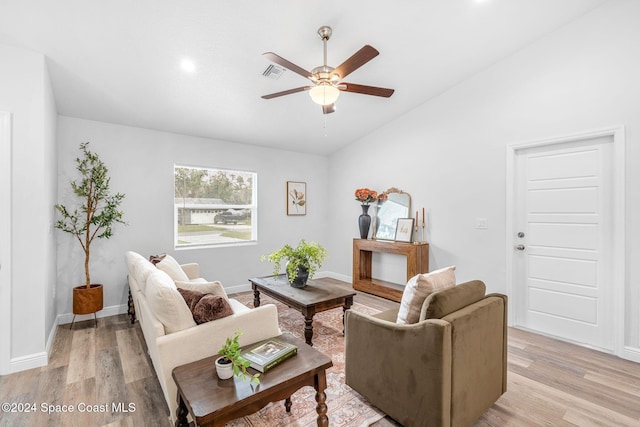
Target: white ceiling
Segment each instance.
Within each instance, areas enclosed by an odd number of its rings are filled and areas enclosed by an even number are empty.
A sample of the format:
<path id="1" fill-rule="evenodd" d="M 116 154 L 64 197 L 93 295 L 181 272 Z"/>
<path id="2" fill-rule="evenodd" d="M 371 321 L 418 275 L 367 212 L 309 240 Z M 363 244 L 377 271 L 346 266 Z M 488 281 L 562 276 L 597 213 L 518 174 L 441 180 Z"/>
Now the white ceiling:
<path id="1" fill-rule="evenodd" d="M 416 0 L 398 2 L 363 0 L 338 1 L 160 0 L 0 0 L 0 42 L 43 53 L 47 59 L 59 114 L 183 134 L 327 155 L 390 121 L 605 2 L 601 0 Z M 305 91 L 267 101 L 261 95 L 306 85 L 308 81 L 289 70 L 277 81 L 261 76 L 269 62 L 260 55 L 269 50 L 308 70 L 322 64 L 322 43 L 315 31 L 324 24 L 333 27 L 333 35 L 328 44 L 328 65 L 337 66 L 367 43 L 380 50 L 380 55 L 347 77 L 348 82 L 396 89 L 391 99 L 342 92 L 334 113 L 325 116 Z M 195 73 L 187 74 L 179 67 L 183 58 L 191 58 L 197 66 Z"/>

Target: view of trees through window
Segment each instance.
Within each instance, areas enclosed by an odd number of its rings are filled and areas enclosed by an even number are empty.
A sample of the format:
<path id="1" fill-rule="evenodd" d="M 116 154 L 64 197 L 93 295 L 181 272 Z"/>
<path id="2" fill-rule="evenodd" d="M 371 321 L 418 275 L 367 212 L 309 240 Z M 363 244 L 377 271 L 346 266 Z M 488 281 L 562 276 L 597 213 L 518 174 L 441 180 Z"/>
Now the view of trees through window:
<path id="1" fill-rule="evenodd" d="M 257 174 L 253 172 L 208 168 L 174 165 L 174 191 L 175 243 L 176 247 L 182 247 L 239 243 L 257 240 L 257 192 Z"/>

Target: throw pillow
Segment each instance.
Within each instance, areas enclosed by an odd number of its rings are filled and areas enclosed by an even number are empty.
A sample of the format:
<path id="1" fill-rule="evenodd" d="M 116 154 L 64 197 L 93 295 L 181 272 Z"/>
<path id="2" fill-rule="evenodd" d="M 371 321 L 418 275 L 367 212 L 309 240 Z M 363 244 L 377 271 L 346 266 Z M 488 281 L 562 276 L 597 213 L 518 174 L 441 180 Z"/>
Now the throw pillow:
<path id="1" fill-rule="evenodd" d="M 174 281 L 187 281 L 189 280 L 188 276 L 184 272 L 177 261 L 170 255 L 166 255 L 162 260 L 156 264 L 156 267 L 161 270 L 168 274 Z"/>
<path id="2" fill-rule="evenodd" d="M 160 270 L 155 270 L 148 275 L 146 286 L 146 298 L 149 308 L 156 318 L 162 323 L 167 334 L 187 329 L 196 325 L 190 310 L 185 301 L 178 291 L 173 281 L 169 275 Z"/>
<path id="3" fill-rule="evenodd" d="M 208 294 L 218 295 L 228 300 L 228 297 L 220 281 L 216 281 L 212 282 L 200 281 L 196 279 L 192 281 L 176 281 L 176 286 L 181 289 L 196 291 L 203 293 Z"/>
<path id="4" fill-rule="evenodd" d="M 413 324 L 419 321 L 422 306 L 427 297 L 434 292 L 448 288 L 455 285 L 455 266 L 451 266 L 425 274 L 419 274 L 410 279 L 406 285 L 403 294 L 400 307 L 397 318 L 396 323 L 401 324 Z"/>
<path id="5" fill-rule="evenodd" d="M 227 300 L 223 297 L 219 295 L 205 294 L 201 292 L 183 289 L 178 288 L 178 292 L 182 295 L 187 305 L 190 309 L 192 313 L 193 319 L 197 324 L 201 324 L 232 315 L 233 311 Z"/>

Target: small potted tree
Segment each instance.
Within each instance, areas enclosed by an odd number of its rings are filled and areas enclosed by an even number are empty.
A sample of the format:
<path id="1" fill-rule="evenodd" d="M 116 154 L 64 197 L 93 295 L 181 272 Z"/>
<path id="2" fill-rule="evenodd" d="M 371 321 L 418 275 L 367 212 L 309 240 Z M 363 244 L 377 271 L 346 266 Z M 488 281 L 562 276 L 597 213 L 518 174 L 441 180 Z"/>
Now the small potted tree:
<path id="1" fill-rule="evenodd" d="M 261 261 L 268 260 L 274 263 L 274 276 L 279 275 L 282 260 L 287 259 L 286 270 L 287 278 L 291 286 L 299 288 L 306 286 L 308 278 L 312 278 L 328 255 L 328 251 L 318 243 L 314 242 L 308 243 L 302 238 L 297 247 L 294 248 L 287 244 L 280 249 L 267 255 L 261 256 Z"/>
<path id="2" fill-rule="evenodd" d="M 75 195 L 83 201 L 82 205 L 72 210 L 61 204 L 56 204 L 55 207 L 62 217 L 56 222 L 55 227 L 74 236 L 80 244 L 84 252 L 85 284 L 73 288 L 73 307 L 74 319 L 76 314 L 89 314 L 97 312 L 103 308 L 103 284 L 91 284 L 90 269 L 90 247 L 95 238 L 110 238 L 112 234 L 112 226 L 117 223 L 123 223 L 123 212 L 117 209 L 125 196 L 120 193 L 110 195 L 110 180 L 107 168 L 98 155 L 88 150 L 89 141 L 79 145 L 82 156 L 76 159 L 76 168 L 81 177 L 78 181 L 72 181 L 70 185 Z"/>
<path id="3" fill-rule="evenodd" d="M 225 343 L 218 352 L 219 358 L 215 361 L 217 375 L 221 380 L 225 380 L 234 376 L 234 375 L 243 380 L 248 378 L 247 369 L 250 365 L 250 362 L 241 356 L 241 352 L 239 342 L 240 330 L 237 330 L 233 338 L 229 337 L 226 339 Z M 260 382 L 259 378 L 260 374 L 258 373 L 251 377 L 250 382 L 252 383 L 259 384 Z"/>

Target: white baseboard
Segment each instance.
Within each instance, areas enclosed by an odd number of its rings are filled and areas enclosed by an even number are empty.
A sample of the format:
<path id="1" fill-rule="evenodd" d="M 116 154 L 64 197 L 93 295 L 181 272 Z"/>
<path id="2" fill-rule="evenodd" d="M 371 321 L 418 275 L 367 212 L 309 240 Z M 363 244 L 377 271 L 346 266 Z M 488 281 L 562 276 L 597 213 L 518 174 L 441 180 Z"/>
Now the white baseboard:
<path id="1" fill-rule="evenodd" d="M 52 347 L 57 333 L 57 328 L 58 324 L 57 321 L 57 317 L 56 320 L 53 324 L 48 336 L 48 337 L 46 344 L 45 351 L 50 357 Z"/>
<path id="2" fill-rule="evenodd" d="M 252 291 L 251 286 L 248 282 L 244 284 L 229 286 L 225 286 L 225 292 L 228 294 L 234 294 L 243 292 Z"/>
<path id="3" fill-rule="evenodd" d="M 48 365 L 48 352 L 40 352 L 24 356 L 13 358 L 10 360 L 9 373 L 13 373 L 26 370 L 40 367 Z"/>
<path id="4" fill-rule="evenodd" d="M 345 282 L 350 283 L 352 282 L 352 276 L 350 276 L 333 272 L 329 271 L 322 271 L 317 273 L 314 277 L 319 278 L 328 277 L 326 278 L 331 278 Z"/>
<path id="5" fill-rule="evenodd" d="M 623 354 L 621 356 L 622 358 L 639 363 L 640 363 L 640 348 L 636 347 L 630 347 L 626 346 L 623 350 Z"/>
<path id="6" fill-rule="evenodd" d="M 129 312 L 128 311 L 128 306 L 125 304 L 121 305 L 117 305 L 106 307 L 101 310 L 95 314 L 97 318 L 107 317 L 125 313 Z M 66 314 L 61 314 L 57 316 L 57 325 L 66 324 L 73 322 L 74 313 L 68 313 Z M 92 313 L 87 315 L 76 315 L 75 322 L 78 322 L 86 320 L 93 320 L 94 316 Z"/>

